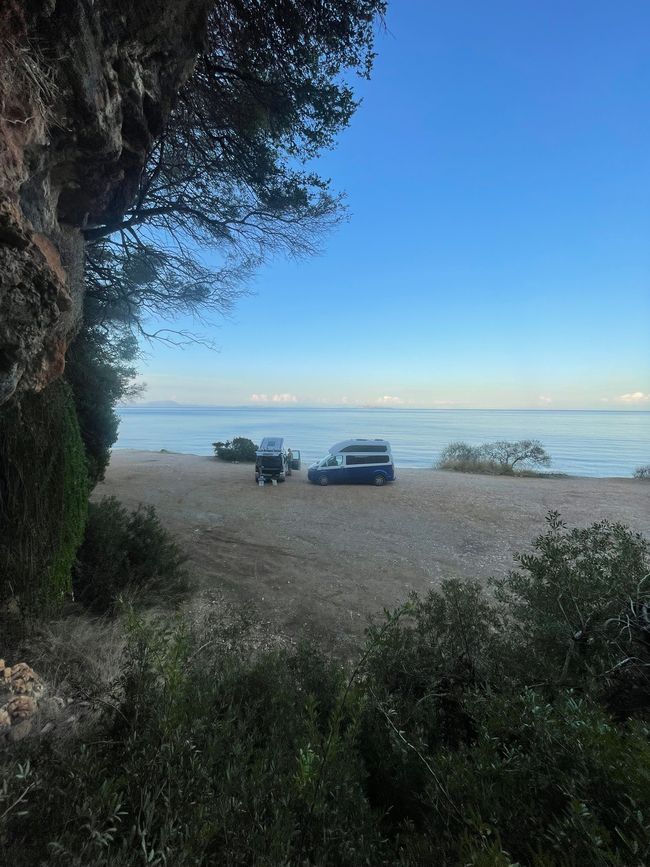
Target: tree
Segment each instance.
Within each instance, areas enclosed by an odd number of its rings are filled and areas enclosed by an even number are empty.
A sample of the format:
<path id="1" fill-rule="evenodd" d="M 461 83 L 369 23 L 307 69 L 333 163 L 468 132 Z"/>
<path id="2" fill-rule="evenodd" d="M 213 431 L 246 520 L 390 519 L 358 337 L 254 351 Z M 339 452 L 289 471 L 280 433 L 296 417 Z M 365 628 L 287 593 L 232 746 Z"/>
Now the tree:
<path id="1" fill-rule="evenodd" d="M 499 441 L 483 445 L 481 451 L 486 459 L 498 463 L 507 472 L 512 472 L 517 464 L 525 464 L 539 466 L 550 466 L 551 459 L 539 440 L 522 440 L 517 442 Z"/>
<path id="2" fill-rule="evenodd" d="M 172 313 L 209 307 L 223 312 L 236 296 L 235 288 L 263 258 L 278 251 L 296 255 L 314 252 L 324 231 L 342 219 L 342 198 L 330 191 L 329 182 L 306 168 L 306 163 L 332 144 L 338 132 L 347 125 L 357 105 L 346 73 L 351 71 L 367 78 L 372 67 L 375 20 L 385 12 L 385 0 L 343 0 L 337 4 L 315 0 L 216 0 L 209 20 L 208 43 L 142 173 L 135 201 L 125 210 L 116 207 L 100 224 L 90 225 L 85 232 L 89 249 L 88 296 L 119 316 L 135 316 L 136 329 L 142 323 L 137 311 Z M 208 247 L 222 255 L 223 269 L 211 270 L 197 260 L 196 247 Z M 144 265 L 149 275 L 133 294 L 131 271 Z"/>
<path id="3" fill-rule="evenodd" d="M 102 371 L 87 377 L 81 364 L 71 375 L 84 432 L 94 428 L 93 444 L 85 433 L 86 445 L 97 462 L 94 478 L 101 478 L 110 446 L 118 434 L 113 404 L 125 393 L 124 371 L 134 372 L 124 334 L 181 345 L 203 339 L 193 331 L 173 328 L 173 319 L 181 313 L 200 321 L 210 312 L 227 313 L 245 290 L 251 274 L 264 259 L 280 251 L 298 257 L 315 251 L 324 232 L 344 218 L 342 197 L 330 191 L 329 182 L 307 168 L 307 162 L 332 145 L 338 132 L 347 125 L 356 107 L 349 72 L 368 77 L 372 65 L 375 21 L 384 14 L 386 0 L 216 0 L 210 16 L 207 44 L 143 170 L 134 202 L 116 204 L 100 222 L 86 227 L 86 287 L 83 328 L 92 330 L 84 345 L 70 350 L 71 363 L 92 346 Z M 97 398 L 97 375 L 103 381 L 109 401 L 90 422 L 92 404 Z M 112 382 L 104 362 L 110 361 L 119 367 Z M 209 250 L 217 265 L 202 261 L 200 250 Z M 110 352 L 99 352 L 104 339 Z"/>

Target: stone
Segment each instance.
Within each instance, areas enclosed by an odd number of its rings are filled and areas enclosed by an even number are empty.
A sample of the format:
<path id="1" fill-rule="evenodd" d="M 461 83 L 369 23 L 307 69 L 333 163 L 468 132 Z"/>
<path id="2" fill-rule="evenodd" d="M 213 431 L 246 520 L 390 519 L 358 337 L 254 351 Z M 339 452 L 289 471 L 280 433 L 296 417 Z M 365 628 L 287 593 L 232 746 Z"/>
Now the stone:
<path id="1" fill-rule="evenodd" d="M 177 93 L 191 73 L 205 34 L 210 0 L 144 0 L 128 3 L 123 0 L 50 0 L 46 2 L 0 1 L 0 334 L 0 405 L 22 391 L 39 391 L 63 372 L 65 353 L 80 324 L 83 299 L 84 232 L 91 227 L 119 221 L 137 193 L 141 171 L 163 127 Z"/>
<path id="2" fill-rule="evenodd" d="M 16 696 L 9 700 L 5 706 L 6 711 L 10 718 L 12 726 L 20 722 L 33 716 L 36 711 L 37 707 L 36 701 L 31 697 L 27 696 Z"/>
<path id="3" fill-rule="evenodd" d="M 19 663 L 12 667 L 9 683 L 9 687 L 12 693 L 16 695 L 32 695 L 37 697 L 43 693 L 44 686 L 40 678 L 25 662 Z"/>
<path id="4" fill-rule="evenodd" d="M 6 705 L 0 708 L 0 737 L 4 736 L 8 732 L 11 727 L 11 719 L 6 709 Z"/>

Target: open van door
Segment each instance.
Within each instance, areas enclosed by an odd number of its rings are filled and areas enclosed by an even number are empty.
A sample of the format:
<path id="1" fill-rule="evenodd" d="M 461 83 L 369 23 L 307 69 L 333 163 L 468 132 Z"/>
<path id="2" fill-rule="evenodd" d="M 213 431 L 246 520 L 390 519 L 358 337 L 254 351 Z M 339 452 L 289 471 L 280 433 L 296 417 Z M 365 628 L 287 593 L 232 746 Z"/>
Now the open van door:
<path id="1" fill-rule="evenodd" d="M 299 450 L 292 450 L 292 456 L 290 469 L 294 470 L 301 470 L 301 458 Z"/>

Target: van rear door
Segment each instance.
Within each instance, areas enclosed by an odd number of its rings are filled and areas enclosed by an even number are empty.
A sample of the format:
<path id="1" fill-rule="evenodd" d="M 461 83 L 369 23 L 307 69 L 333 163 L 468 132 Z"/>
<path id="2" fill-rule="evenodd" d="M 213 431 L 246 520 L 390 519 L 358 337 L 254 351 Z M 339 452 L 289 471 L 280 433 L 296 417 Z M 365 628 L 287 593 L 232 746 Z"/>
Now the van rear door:
<path id="1" fill-rule="evenodd" d="M 291 467 L 292 470 L 301 470 L 301 458 L 299 450 L 292 450 L 292 454 Z"/>

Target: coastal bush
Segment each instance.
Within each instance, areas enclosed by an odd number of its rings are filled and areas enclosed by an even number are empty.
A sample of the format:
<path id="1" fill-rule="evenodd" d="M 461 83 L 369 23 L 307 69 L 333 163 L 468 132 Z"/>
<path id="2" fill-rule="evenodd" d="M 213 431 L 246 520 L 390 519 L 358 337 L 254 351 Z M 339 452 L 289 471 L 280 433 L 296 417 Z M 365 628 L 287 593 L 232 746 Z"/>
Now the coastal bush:
<path id="1" fill-rule="evenodd" d="M 187 574 L 183 566 L 186 557 L 172 537 L 164 528 L 152 506 L 141 506 L 131 513 L 113 496 L 89 505 L 88 518 L 85 535 L 77 556 L 73 586 L 75 599 L 95 613 L 112 612 L 117 598 L 126 594 L 132 599 L 136 597 L 158 603 L 178 598 L 187 589 Z"/>
<path id="2" fill-rule="evenodd" d="M 0 843 L 14 865 L 88 863 L 121 867 L 145 863 L 201 864 L 372 865 L 419 864 L 643 865 L 650 860 L 650 733 L 643 707 L 612 703 L 611 685 L 629 664 L 648 665 L 643 616 L 650 602 L 643 580 L 649 569 L 647 541 L 620 525 L 603 522 L 570 531 L 553 512 L 547 532 L 536 540 L 531 554 L 517 556 L 517 568 L 496 584 L 497 600 L 477 582 L 448 581 L 422 598 L 416 597 L 369 628 L 366 644 L 354 668 L 331 660 L 314 648 L 259 652 L 234 632 L 221 636 L 220 625 L 208 621 L 205 628 L 129 616 L 125 662 L 118 688 L 106 698 L 100 730 L 81 748 L 69 741 L 19 745 L 0 765 Z M 565 657 L 576 623 L 593 630 L 582 659 L 565 670 Z M 641 614 L 636 628 L 622 621 L 633 608 Z"/>
<path id="3" fill-rule="evenodd" d="M 213 447 L 217 458 L 225 461 L 234 462 L 239 462 L 254 463 L 256 459 L 256 453 L 258 446 L 250 439 L 243 437 L 236 437 L 231 441 L 213 443 Z"/>
<path id="4" fill-rule="evenodd" d="M 71 572 L 77 550 L 82 540 L 87 510 L 88 480 L 84 450 L 70 389 L 65 382 L 56 381 L 39 393 L 30 393 L 11 401 L 0 409 L 0 588 L 2 611 L 11 599 L 24 617 L 58 609 L 71 587 Z"/>
<path id="5" fill-rule="evenodd" d="M 643 480 L 650 479 L 650 464 L 637 467 L 634 472 L 634 478 Z"/>
<path id="6" fill-rule="evenodd" d="M 453 470 L 463 472 L 488 473 L 500 473 L 500 467 L 494 463 L 487 461 L 484 456 L 481 446 L 473 446 L 461 441 L 451 443 L 443 449 L 436 465 L 438 469 Z"/>
<path id="7" fill-rule="evenodd" d="M 119 420 L 115 407 L 119 400 L 133 396 L 138 390 L 132 384 L 137 370 L 132 365 L 138 354 L 137 340 L 129 333 L 122 334 L 115 329 L 108 334 L 98 328 L 86 327 L 79 334 L 68 351 L 66 359 L 66 379 L 71 386 L 87 459 L 89 479 L 93 487 L 103 478 L 110 459 L 110 448 L 117 439 Z"/>
<path id="8" fill-rule="evenodd" d="M 463 472 L 507 475 L 520 474 L 534 474 L 530 467 L 535 466 L 549 466 L 552 460 L 538 440 L 522 440 L 517 442 L 499 441 L 473 446 L 461 441 L 452 442 L 444 448 L 436 464 L 438 469 L 453 470 Z"/>

